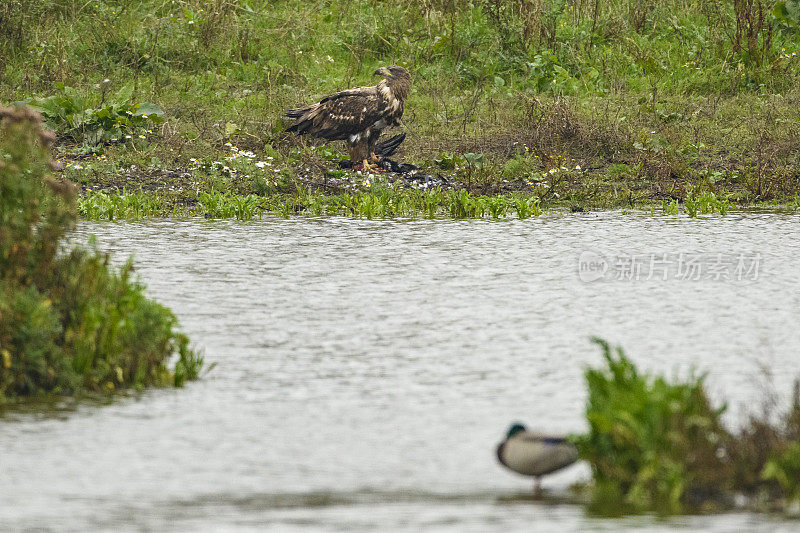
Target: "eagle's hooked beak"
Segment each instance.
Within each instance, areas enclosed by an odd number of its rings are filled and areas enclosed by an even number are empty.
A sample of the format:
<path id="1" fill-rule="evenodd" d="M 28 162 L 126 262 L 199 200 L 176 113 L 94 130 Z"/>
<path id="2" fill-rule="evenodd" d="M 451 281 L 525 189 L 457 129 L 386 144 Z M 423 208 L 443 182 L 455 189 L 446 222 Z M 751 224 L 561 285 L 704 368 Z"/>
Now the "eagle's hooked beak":
<path id="1" fill-rule="evenodd" d="M 378 75 L 386 76 L 390 76 L 392 74 L 391 73 L 387 67 L 380 67 L 374 71 L 373 76 Z"/>

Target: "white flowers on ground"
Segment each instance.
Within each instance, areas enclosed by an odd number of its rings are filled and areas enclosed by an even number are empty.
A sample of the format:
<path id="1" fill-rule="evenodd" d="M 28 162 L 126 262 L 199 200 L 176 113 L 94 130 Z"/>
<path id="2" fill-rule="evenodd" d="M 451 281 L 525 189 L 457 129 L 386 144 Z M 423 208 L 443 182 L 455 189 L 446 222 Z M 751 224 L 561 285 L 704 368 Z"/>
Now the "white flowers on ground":
<path id="1" fill-rule="evenodd" d="M 562 166 L 558 168 L 553 168 L 547 171 L 546 174 L 550 175 L 555 174 L 562 172 L 567 172 L 571 170 L 571 169 L 565 166 Z M 573 170 L 578 170 L 578 171 L 582 170 L 581 166 L 580 165 L 576 165 Z"/>
<path id="2" fill-rule="evenodd" d="M 257 155 L 251 151 L 245 150 L 241 150 L 237 147 L 233 145 L 228 141 L 225 146 L 229 147 L 232 153 L 233 154 L 225 158 L 229 161 L 244 157 L 250 159 L 254 159 Z"/>

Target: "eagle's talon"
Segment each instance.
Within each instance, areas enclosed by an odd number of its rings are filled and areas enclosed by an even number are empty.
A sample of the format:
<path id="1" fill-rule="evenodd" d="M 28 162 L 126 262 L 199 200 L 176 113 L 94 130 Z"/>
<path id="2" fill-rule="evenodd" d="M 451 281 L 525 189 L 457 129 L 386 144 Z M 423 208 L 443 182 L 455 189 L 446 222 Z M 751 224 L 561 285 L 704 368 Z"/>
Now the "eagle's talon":
<path id="1" fill-rule="evenodd" d="M 377 166 L 372 164 L 365 158 L 363 161 L 363 171 L 366 172 L 377 172 Z"/>
<path id="2" fill-rule="evenodd" d="M 373 152 L 371 154 L 371 160 L 374 162 L 380 162 L 381 158 L 381 157 Z"/>
<path id="3" fill-rule="evenodd" d="M 367 158 L 363 158 L 363 162 L 353 166 L 353 170 L 358 170 L 364 173 L 381 173 L 386 171 L 376 164 L 371 164 Z"/>

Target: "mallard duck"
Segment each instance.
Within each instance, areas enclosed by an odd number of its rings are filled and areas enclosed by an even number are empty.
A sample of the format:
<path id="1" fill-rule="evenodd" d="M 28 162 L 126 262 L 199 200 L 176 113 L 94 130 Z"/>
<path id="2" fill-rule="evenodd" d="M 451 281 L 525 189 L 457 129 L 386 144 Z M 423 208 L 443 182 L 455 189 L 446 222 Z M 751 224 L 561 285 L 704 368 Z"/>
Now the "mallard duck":
<path id="1" fill-rule="evenodd" d="M 518 473 L 534 477 L 534 493 L 541 494 L 540 477 L 556 471 L 572 464 L 578 460 L 578 453 L 576 447 L 563 437 L 545 435 L 529 431 L 522 424 L 516 423 L 509 428 L 505 440 L 498 445 L 497 456 L 500 463 L 506 467 Z"/>

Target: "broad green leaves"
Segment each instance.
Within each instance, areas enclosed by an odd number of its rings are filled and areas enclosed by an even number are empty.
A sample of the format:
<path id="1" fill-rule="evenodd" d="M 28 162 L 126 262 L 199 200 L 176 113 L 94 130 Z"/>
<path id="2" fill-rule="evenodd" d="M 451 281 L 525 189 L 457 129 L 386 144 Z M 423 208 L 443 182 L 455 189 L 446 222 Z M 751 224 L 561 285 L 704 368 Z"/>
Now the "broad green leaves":
<path id="1" fill-rule="evenodd" d="M 132 103 L 133 85 L 127 84 L 97 107 L 90 107 L 88 100 L 71 87 L 56 82 L 57 94 L 44 98 L 36 98 L 18 103 L 26 104 L 40 113 L 45 117 L 47 125 L 68 140 L 82 144 L 82 151 L 97 151 L 103 143 L 124 141 L 148 126 L 163 123 L 164 112 L 158 105 L 148 102 Z"/>

